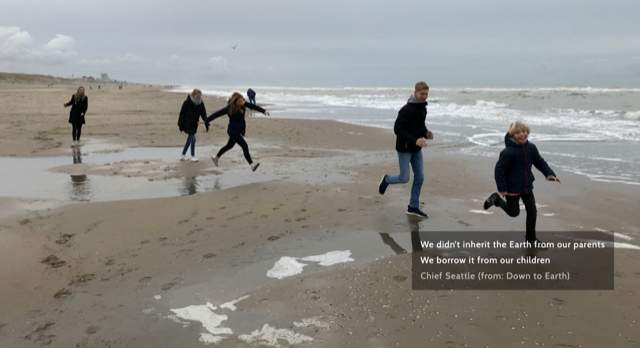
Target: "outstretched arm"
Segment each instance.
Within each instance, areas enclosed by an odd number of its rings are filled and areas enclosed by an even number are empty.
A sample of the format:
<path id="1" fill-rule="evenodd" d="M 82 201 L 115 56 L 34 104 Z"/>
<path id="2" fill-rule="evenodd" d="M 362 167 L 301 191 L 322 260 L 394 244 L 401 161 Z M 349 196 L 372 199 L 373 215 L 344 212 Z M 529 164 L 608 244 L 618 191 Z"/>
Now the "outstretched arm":
<path id="1" fill-rule="evenodd" d="M 533 155 L 532 162 L 535 167 L 541 172 L 542 172 L 547 179 L 553 181 L 559 181 L 556 176 L 555 172 L 552 170 L 548 164 L 540 154 L 536 146 L 533 144 Z"/>
<path id="2" fill-rule="evenodd" d="M 73 104 L 74 97 L 73 94 L 71 98 L 66 104 L 65 102 L 64 107 L 67 107 Z"/>
<path id="3" fill-rule="evenodd" d="M 264 114 L 268 114 L 267 111 L 263 108 L 257 105 L 252 104 L 250 103 L 246 103 L 245 106 L 250 109 L 257 111 Z"/>
<path id="4" fill-rule="evenodd" d="M 206 122 L 209 123 L 216 119 L 217 118 L 222 116 L 228 113 L 228 106 L 225 106 L 225 107 L 213 113 L 208 117 L 207 116 Z"/>

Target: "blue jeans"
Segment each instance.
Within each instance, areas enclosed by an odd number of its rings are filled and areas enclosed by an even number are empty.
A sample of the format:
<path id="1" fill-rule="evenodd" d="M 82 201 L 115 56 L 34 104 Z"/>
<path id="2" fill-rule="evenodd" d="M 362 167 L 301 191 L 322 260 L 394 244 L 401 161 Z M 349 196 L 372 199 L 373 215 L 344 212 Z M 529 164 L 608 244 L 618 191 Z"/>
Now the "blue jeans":
<path id="1" fill-rule="evenodd" d="M 195 157 L 195 150 L 196 138 L 195 134 L 188 134 L 187 140 L 182 153 L 183 156 L 186 155 L 188 149 L 191 147 L 191 156 L 194 157 Z"/>
<path id="2" fill-rule="evenodd" d="M 385 181 L 389 184 L 409 183 L 409 164 L 411 164 L 414 176 L 409 206 L 415 208 L 419 208 L 419 199 L 422 185 L 424 181 L 424 173 L 422 151 L 415 152 L 397 152 L 398 154 L 400 173 L 396 176 L 387 176 Z"/>

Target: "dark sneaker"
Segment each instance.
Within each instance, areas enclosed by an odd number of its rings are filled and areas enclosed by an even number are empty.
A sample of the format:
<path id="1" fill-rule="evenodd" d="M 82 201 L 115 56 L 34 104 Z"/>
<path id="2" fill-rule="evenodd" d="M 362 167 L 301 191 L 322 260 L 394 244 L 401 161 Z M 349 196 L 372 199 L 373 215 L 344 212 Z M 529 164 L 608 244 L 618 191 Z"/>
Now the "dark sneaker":
<path id="1" fill-rule="evenodd" d="M 485 211 L 491 207 L 496 205 L 496 202 L 499 197 L 499 195 L 497 192 L 493 192 L 485 201 L 483 207 Z"/>
<path id="2" fill-rule="evenodd" d="M 379 185 L 379 192 L 382 196 L 384 194 L 386 190 L 389 185 L 386 181 L 386 179 L 387 175 L 384 175 L 381 179 Z"/>
<path id="3" fill-rule="evenodd" d="M 254 173 L 258 168 L 260 165 L 259 161 L 258 163 L 253 164 L 252 163 L 251 168 Z"/>
<path id="4" fill-rule="evenodd" d="M 412 215 L 424 218 L 428 218 L 428 215 L 419 209 L 414 207 L 408 206 L 408 208 L 406 214 L 411 215 Z"/>

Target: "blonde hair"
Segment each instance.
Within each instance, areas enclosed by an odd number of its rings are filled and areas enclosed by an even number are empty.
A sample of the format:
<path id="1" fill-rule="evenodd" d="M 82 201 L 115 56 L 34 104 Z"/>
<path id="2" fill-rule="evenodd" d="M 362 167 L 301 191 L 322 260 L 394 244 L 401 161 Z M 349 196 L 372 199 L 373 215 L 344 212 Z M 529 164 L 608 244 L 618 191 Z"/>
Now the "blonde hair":
<path id="1" fill-rule="evenodd" d="M 425 90 L 429 90 L 429 87 L 427 83 L 423 81 L 420 81 L 415 84 L 415 89 L 416 93 L 418 91 Z"/>
<path id="2" fill-rule="evenodd" d="M 202 91 L 201 90 L 196 88 L 197 89 L 193 89 L 191 93 L 191 96 L 195 97 L 197 95 L 202 95 Z"/>
<path id="3" fill-rule="evenodd" d="M 528 134 L 530 133 L 530 129 L 528 125 L 524 122 L 520 121 L 516 121 L 516 122 L 511 123 L 508 130 L 509 135 L 513 136 L 513 135 L 521 132 L 525 132 Z"/>

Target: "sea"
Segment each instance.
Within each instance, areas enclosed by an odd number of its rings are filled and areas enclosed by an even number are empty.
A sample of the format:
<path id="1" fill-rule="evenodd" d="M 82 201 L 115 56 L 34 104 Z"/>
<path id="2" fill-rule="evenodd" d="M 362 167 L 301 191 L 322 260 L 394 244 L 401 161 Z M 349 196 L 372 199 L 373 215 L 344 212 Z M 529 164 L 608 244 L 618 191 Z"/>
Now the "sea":
<path id="1" fill-rule="evenodd" d="M 476 156 L 497 157 L 504 144 L 504 136 L 511 122 L 518 120 L 528 123 L 531 129 L 530 140 L 535 143 L 547 161 L 555 168 L 586 176 L 592 180 L 633 185 L 640 185 L 640 88 L 553 87 L 523 88 L 456 88 L 431 86 L 426 124 L 435 136 L 433 144 Z M 295 87 L 251 86 L 257 93 L 257 103 L 269 109 L 273 117 L 307 119 L 327 119 L 368 126 L 392 129 L 398 111 L 406 102 L 412 92 L 412 88 L 376 87 Z M 205 95 L 227 97 L 234 91 L 245 93 L 248 86 L 199 86 Z M 193 86 L 173 87 L 174 92 L 189 92 Z"/>

